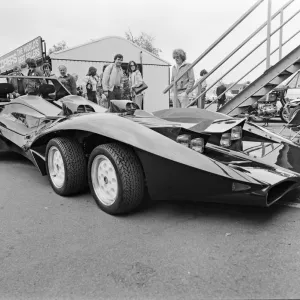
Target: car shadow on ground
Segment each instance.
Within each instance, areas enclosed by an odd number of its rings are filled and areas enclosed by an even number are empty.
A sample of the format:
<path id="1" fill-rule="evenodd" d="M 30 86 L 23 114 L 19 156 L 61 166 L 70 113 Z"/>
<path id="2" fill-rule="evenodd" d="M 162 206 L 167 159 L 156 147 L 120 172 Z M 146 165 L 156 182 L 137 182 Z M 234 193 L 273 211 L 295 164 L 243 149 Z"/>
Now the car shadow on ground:
<path id="1" fill-rule="evenodd" d="M 270 207 L 258 207 L 239 205 L 219 203 L 207 202 L 175 201 L 166 200 L 164 201 L 149 201 L 145 204 L 132 215 L 125 215 L 122 217 L 129 217 L 138 218 L 143 214 L 145 218 L 155 215 L 160 218 L 172 218 L 201 220 L 205 219 L 208 220 L 222 220 L 232 222 L 232 223 L 241 221 L 242 222 L 248 224 L 261 226 L 270 224 L 278 216 L 280 216 L 289 212 L 290 208 L 280 205 L 274 205 Z"/>
<path id="2" fill-rule="evenodd" d="M 25 164 L 32 165 L 31 161 L 30 161 L 26 158 L 20 154 L 13 152 L 1 151 L 0 149 L 0 161 L 5 161 L 6 163 L 10 163 L 21 162 Z"/>

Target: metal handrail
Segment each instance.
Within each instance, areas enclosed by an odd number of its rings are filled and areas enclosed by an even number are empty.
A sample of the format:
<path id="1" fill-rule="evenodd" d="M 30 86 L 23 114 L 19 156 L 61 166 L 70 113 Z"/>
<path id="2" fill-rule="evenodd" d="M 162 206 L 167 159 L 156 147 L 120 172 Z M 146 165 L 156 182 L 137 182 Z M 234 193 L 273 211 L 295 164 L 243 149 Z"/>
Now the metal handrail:
<path id="1" fill-rule="evenodd" d="M 265 0 L 258 0 L 253 6 L 236 21 L 224 34 L 220 37 L 206 50 L 192 63 L 182 75 L 174 79 L 174 83 L 173 81 L 163 92 L 164 93 L 168 92 L 173 86 L 175 84 L 190 70 L 201 60 L 212 50 L 232 31 L 233 30 L 251 13 Z"/>
<path id="2" fill-rule="evenodd" d="M 241 48 L 258 33 L 266 26 L 268 22 L 267 21 L 264 23 L 258 28 L 239 45 L 228 55 L 218 64 L 210 71 L 206 74 L 205 78 L 201 78 L 193 87 L 191 90 L 191 92 L 200 84 L 205 80 L 229 59 Z M 289 6 L 295 0 L 291 0 L 288 2 L 283 6 L 275 13 L 272 15 L 271 20 L 272 20 L 280 14 L 282 10 L 283 10 Z"/>
<path id="3" fill-rule="evenodd" d="M 224 77 L 229 73 L 242 62 L 256 50 L 267 41 L 267 38 L 266 38 L 262 41 L 255 47 L 245 56 L 240 60 L 232 67 L 219 78 L 204 92 L 199 94 L 187 107 L 189 107 L 193 105 L 202 95 L 213 87 L 214 87 L 216 83 L 217 83 Z M 281 25 L 275 30 L 269 35 L 271 36 L 273 35 L 283 27 L 297 15 L 300 11 L 300 9 L 297 11 L 288 19 Z M 201 82 L 199 81 L 197 84 L 198 84 Z"/>
<path id="4" fill-rule="evenodd" d="M 204 108 L 206 109 L 207 108 L 214 103 L 225 94 L 234 86 L 243 79 L 254 70 L 261 64 L 265 61 L 266 61 L 266 58 L 265 58 L 262 60 L 257 64 L 249 71 L 240 78 L 234 83 L 231 85 L 221 94 L 214 100 L 208 105 Z M 300 33 L 300 30 L 298 30 L 298 31 L 285 41 L 282 45 L 283 46 L 289 42 L 291 40 L 298 34 Z M 270 53 L 271 56 L 273 54 L 280 49 L 280 46 L 279 46 Z M 201 96 L 200 94 L 199 97 Z"/>

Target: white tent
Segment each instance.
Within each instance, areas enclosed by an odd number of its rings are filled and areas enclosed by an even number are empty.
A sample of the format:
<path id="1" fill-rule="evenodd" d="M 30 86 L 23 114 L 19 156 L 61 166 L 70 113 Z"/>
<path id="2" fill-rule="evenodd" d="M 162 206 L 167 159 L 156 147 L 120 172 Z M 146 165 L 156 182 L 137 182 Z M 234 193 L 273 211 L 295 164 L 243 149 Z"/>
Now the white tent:
<path id="1" fill-rule="evenodd" d="M 52 63 L 53 72 L 58 76 L 58 65 L 66 65 L 69 74 L 75 73 L 79 75 L 78 83 L 81 84 L 82 79 L 87 73 L 89 67 L 93 66 L 97 68 L 99 74 L 103 73 L 102 72 L 103 65 L 112 62 L 115 55 L 119 53 L 123 55 L 123 61 L 127 63 L 132 60 L 139 64 L 142 62 L 143 68 L 143 76 L 145 83 L 149 86 L 145 93 L 144 109 L 151 112 L 152 111 L 169 108 L 169 94 L 163 94 L 163 90 L 170 83 L 170 64 L 164 60 L 156 56 L 122 37 L 113 36 L 109 36 L 80 45 L 57 52 L 50 55 Z"/>

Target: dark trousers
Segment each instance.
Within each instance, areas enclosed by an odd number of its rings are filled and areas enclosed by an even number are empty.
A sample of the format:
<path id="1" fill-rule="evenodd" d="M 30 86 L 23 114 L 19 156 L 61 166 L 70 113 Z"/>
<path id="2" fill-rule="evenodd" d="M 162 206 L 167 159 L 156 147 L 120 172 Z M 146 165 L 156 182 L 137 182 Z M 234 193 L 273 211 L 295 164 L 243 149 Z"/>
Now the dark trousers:
<path id="1" fill-rule="evenodd" d="M 91 91 L 87 92 L 88 101 L 89 100 L 97 104 L 97 102 L 96 91 Z"/>
<path id="2" fill-rule="evenodd" d="M 223 105 L 224 107 L 225 101 L 227 99 L 224 99 L 220 98 L 222 99 L 218 99 L 217 106 L 217 112 Z"/>
<path id="3" fill-rule="evenodd" d="M 121 100 L 121 88 L 119 87 L 114 87 L 113 91 L 108 91 L 108 107 L 110 107 L 110 100 Z"/>

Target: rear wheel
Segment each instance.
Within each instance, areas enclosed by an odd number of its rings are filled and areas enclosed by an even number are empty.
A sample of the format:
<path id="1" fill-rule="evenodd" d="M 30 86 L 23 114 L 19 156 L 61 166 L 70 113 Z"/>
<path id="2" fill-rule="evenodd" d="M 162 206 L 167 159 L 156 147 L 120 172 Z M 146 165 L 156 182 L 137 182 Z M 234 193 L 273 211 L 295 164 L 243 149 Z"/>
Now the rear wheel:
<path id="1" fill-rule="evenodd" d="M 97 146 L 92 152 L 89 159 L 88 168 L 88 179 L 91 192 L 98 206 L 107 213 L 113 215 L 131 212 L 141 204 L 144 196 L 144 176 L 141 164 L 137 156 L 131 148 L 115 143 L 114 143 Z"/>
<path id="2" fill-rule="evenodd" d="M 53 189 L 56 193 L 60 195 L 65 196 L 78 193 L 85 188 L 87 179 L 86 172 L 86 161 L 84 153 L 82 148 L 80 144 L 76 141 L 72 140 L 68 138 L 55 138 L 50 140 L 47 146 L 46 151 L 46 164 L 50 182 Z"/>

